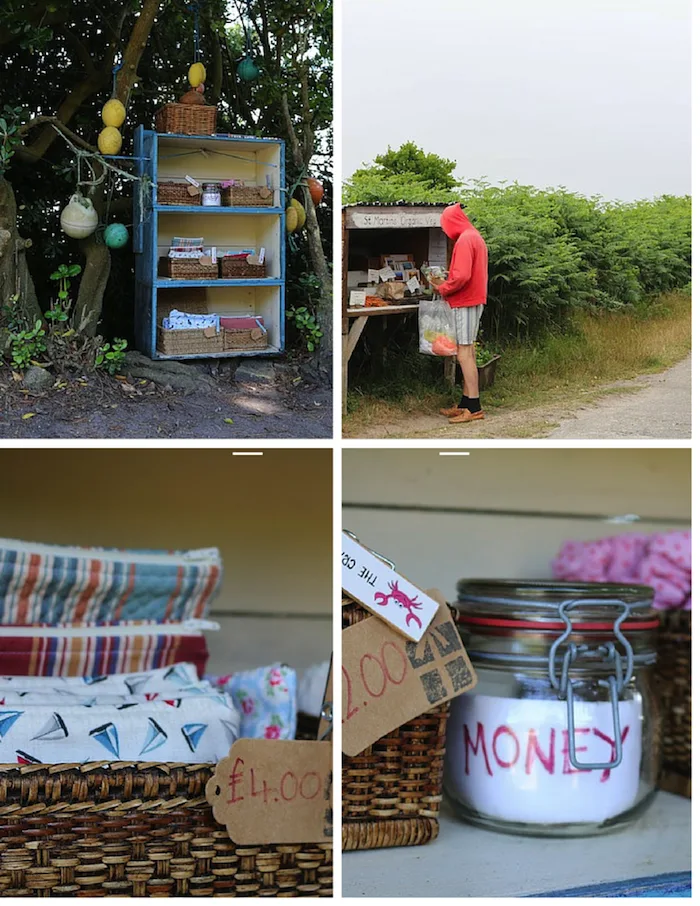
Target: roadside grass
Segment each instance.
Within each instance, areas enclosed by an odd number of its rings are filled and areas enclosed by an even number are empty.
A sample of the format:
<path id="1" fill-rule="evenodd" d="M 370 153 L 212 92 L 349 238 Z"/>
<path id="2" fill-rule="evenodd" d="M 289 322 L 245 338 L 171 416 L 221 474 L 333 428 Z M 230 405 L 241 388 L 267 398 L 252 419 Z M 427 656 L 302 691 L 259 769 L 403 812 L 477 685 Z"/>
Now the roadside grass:
<path id="1" fill-rule="evenodd" d="M 618 390 L 603 385 L 665 370 L 685 357 L 691 349 L 691 296 L 682 292 L 666 294 L 637 306 L 628 312 L 577 312 L 569 333 L 545 336 L 531 345 L 513 345 L 503 348 L 494 386 L 481 394 L 484 407 L 489 411 L 524 409 L 568 400 L 597 392 L 601 395 Z M 408 416 L 432 414 L 452 398 L 459 399 L 460 393 L 456 387 L 451 394 L 442 381 L 442 361 L 411 351 L 405 354 L 391 353 L 381 374 L 373 381 L 369 378 L 348 393 L 348 414 L 344 421 L 344 434 L 361 437 L 364 425 L 399 421 Z"/>

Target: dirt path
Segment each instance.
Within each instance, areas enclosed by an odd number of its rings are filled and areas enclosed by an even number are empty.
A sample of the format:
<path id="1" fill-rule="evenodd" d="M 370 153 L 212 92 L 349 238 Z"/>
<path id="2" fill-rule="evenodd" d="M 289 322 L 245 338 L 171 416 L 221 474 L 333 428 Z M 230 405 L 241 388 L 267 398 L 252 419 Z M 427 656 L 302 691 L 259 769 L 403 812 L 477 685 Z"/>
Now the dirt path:
<path id="1" fill-rule="evenodd" d="M 518 410 L 488 413 L 486 419 L 474 423 L 454 426 L 438 415 L 407 416 L 400 420 L 353 431 L 353 437 L 381 438 L 420 438 L 449 439 L 484 438 L 567 438 L 577 439 L 650 438 L 682 439 L 691 437 L 691 361 L 690 356 L 663 373 L 640 376 L 632 380 L 602 386 L 580 395 L 575 400 Z"/>
<path id="2" fill-rule="evenodd" d="M 27 394 L 12 386 L 12 381 L 0 382 L 5 391 L 0 393 L 0 438 L 30 439 L 45 438 L 90 438 L 257 439 L 330 438 L 332 434 L 332 391 L 327 385 L 297 378 L 295 384 L 286 373 L 274 381 L 250 384 L 225 382 L 186 393 L 175 390 L 157 388 L 145 381 L 125 383 L 125 388 L 116 381 L 91 379 L 83 384 L 75 383 L 59 391 L 53 389 L 41 394 Z"/>
<path id="3" fill-rule="evenodd" d="M 610 397 L 600 401 L 593 407 L 586 407 L 573 418 L 565 420 L 548 436 L 556 438 L 597 439 L 650 438 L 682 439 L 691 437 L 691 358 L 689 357 L 662 374 L 641 377 L 629 382 L 623 382 L 620 386 L 633 392 L 622 397 Z"/>

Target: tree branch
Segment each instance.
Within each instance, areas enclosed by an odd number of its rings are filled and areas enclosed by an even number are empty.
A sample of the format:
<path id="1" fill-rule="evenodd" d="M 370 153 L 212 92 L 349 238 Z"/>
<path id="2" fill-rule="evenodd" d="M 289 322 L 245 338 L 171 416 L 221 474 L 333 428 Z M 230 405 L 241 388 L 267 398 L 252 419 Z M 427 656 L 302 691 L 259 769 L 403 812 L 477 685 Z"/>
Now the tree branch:
<path id="1" fill-rule="evenodd" d="M 123 64 L 117 75 L 116 94 L 123 104 L 127 106 L 130 92 L 136 80 L 138 66 L 146 46 L 156 16 L 163 0 L 144 0 L 141 12 L 134 26 L 128 43 L 124 53 Z"/>

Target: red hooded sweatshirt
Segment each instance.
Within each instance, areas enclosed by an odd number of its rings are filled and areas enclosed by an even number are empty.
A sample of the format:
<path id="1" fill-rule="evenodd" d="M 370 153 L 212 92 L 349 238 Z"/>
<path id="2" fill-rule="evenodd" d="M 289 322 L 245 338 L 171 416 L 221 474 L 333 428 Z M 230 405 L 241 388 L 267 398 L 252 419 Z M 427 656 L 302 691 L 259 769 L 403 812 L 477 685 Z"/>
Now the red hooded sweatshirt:
<path id="1" fill-rule="evenodd" d="M 486 244 L 481 235 L 471 223 L 459 203 L 446 207 L 441 216 L 441 227 L 448 237 L 455 242 L 447 280 L 436 288 L 452 308 L 460 308 L 485 304 L 487 300 L 488 268 L 488 253 Z"/>

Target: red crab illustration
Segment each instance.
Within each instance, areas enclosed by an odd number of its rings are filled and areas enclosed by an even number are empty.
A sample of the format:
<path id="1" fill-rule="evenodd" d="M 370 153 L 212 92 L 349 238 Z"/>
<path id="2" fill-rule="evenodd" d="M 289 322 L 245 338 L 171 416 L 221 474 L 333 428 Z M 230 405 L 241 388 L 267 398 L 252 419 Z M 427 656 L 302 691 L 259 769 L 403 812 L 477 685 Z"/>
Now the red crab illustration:
<path id="1" fill-rule="evenodd" d="M 418 603 L 417 596 L 411 600 L 398 586 L 398 581 L 389 583 L 389 593 L 385 594 L 381 592 L 377 592 L 374 597 L 375 603 L 381 606 L 386 606 L 390 600 L 394 600 L 399 606 L 403 607 L 408 611 L 406 615 L 406 626 L 408 627 L 411 621 L 416 622 L 419 629 L 423 627 L 420 619 L 414 611 L 418 610 L 422 608 L 422 604 Z"/>

